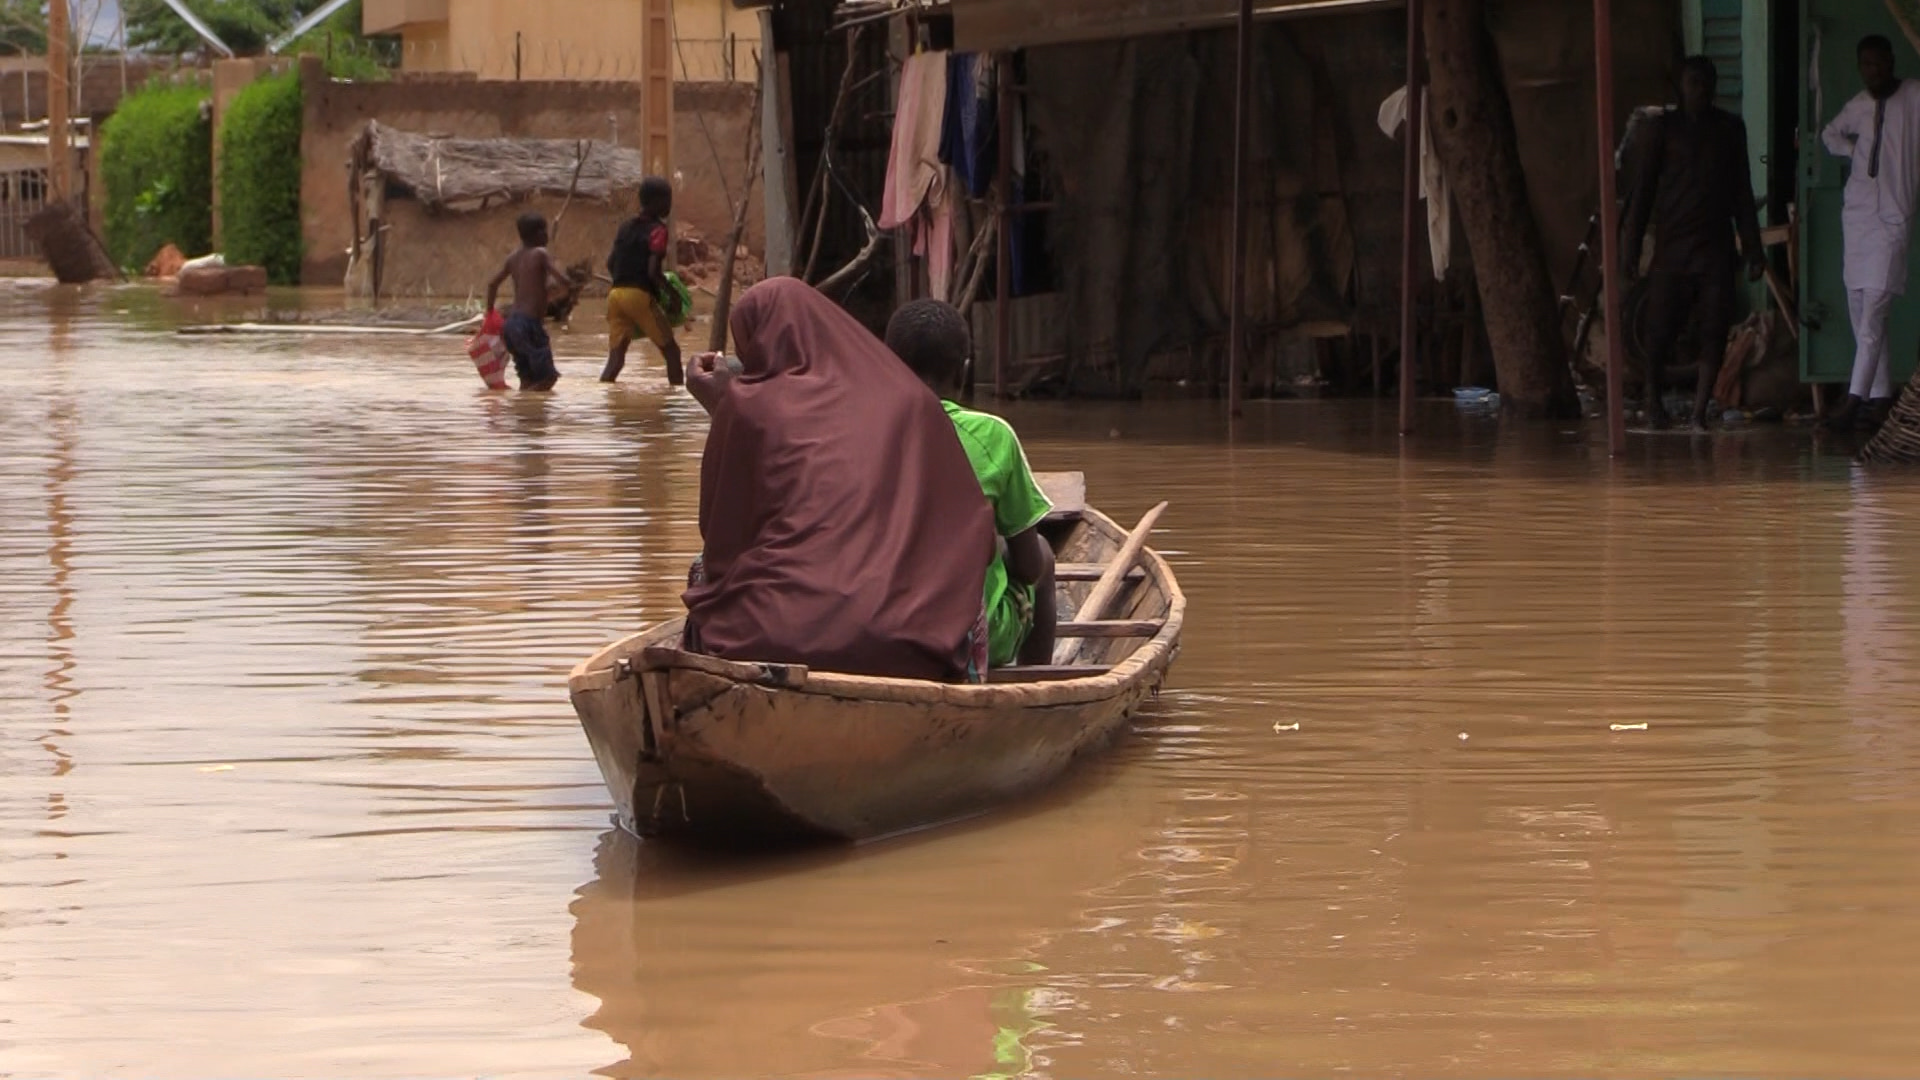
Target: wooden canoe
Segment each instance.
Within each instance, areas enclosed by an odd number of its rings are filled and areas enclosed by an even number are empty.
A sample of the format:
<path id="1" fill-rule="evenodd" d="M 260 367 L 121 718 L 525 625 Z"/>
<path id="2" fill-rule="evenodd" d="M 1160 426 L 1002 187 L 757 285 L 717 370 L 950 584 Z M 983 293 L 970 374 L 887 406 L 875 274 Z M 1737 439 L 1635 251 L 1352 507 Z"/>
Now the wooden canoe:
<path id="1" fill-rule="evenodd" d="M 1078 639 L 1061 664 L 997 670 L 986 685 L 958 685 L 835 674 L 794 665 L 739 663 L 679 650 L 683 620 L 674 619 L 621 639 L 579 664 L 570 674 L 569 693 L 625 829 L 646 837 L 710 846 L 752 846 L 810 841 L 864 841 L 968 817 L 1051 781 L 1081 756 L 1103 747 L 1124 730 L 1135 708 L 1158 690 L 1179 648 L 1185 600 L 1166 562 L 1152 549 L 1141 549 L 1104 618 L 1071 622 L 1129 533 L 1104 515 L 1074 502 L 1085 490 L 1076 473 L 1041 478 L 1057 509 L 1041 527 L 1055 548 L 1060 580 L 1061 639 Z"/>

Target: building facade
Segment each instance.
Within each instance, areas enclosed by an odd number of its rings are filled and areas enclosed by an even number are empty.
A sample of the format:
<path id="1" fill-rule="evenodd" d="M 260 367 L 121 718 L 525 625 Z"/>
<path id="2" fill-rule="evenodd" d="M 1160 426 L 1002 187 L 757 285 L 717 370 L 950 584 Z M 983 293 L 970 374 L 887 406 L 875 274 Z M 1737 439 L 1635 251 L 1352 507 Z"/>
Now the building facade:
<path id="1" fill-rule="evenodd" d="M 641 80 L 643 75 L 644 0 L 366 0 L 363 9 L 363 33 L 400 36 L 403 72 L 467 74 L 489 80 Z M 676 81 L 751 81 L 759 35 L 757 16 L 728 0 L 672 0 L 673 46 L 669 60 Z"/>

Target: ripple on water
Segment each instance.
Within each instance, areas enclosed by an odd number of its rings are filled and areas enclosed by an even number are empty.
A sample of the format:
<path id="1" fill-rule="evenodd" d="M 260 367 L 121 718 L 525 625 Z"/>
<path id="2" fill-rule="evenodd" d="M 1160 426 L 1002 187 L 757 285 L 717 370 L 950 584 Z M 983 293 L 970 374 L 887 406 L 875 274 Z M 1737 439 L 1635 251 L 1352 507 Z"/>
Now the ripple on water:
<path id="1" fill-rule="evenodd" d="M 1212 404 L 1021 405 L 1010 411 L 1038 468 L 1085 468 L 1095 500 L 1123 520 L 1173 498 L 1158 539 L 1190 596 L 1183 657 L 1132 737 L 1043 797 L 980 820 L 863 849 L 745 862 L 662 853 L 608 831 L 608 801 L 564 696 L 566 668 L 615 634 L 675 612 L 696 530 L 702 413 L 644 363 L 618 388 L 596 386 L 593 330 L 558 335 L 565 381 L 548 399 L 481 393 L 456 339 L 175 339 L 162 303 L 140 288 L 77 293 L 0 287 L 8 341 L 46 361 L 0 400 L 0 865 L 0 1073 L 11 1075 L 793 1075 L 1266 1075 L 1295 1073 L 1898 1075 L 1914 1060 L 1920 773 L 1914 666 L 1920 490 L 1907 478 L 1863 478 L 1792 431 L 1640 444 L 1611 466 L 1589 439 L 1461 420 L 1444 404 L 1405 446 L 1370 404 L 1253 403 L 1229 436 Z"/>

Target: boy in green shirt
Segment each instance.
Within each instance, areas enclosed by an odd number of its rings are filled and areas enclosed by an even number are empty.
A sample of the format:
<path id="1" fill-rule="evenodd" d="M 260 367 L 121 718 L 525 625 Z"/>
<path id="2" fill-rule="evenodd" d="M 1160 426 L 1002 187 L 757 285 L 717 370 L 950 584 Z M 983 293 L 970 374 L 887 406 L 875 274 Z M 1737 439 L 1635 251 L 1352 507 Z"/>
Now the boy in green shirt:
<path id="1" fill-rule="evenodd" d="M 994 513 L 1000 543 L 986 579 L 985 602 L 988 621 L 990 667 L 1051 664 L 1056 624 L 1055 560 L 1050 546 L 1036 528 L 1052 507 L 1035 481 L 1017 436 L 1002 418 L 962 408 L 951 399 L 961 389 L 972 351 L 970 330 L 956 309 L 941 301 L 923 300 L 904 305 L 889 321 L 885 343 L 940 397 Z"/>

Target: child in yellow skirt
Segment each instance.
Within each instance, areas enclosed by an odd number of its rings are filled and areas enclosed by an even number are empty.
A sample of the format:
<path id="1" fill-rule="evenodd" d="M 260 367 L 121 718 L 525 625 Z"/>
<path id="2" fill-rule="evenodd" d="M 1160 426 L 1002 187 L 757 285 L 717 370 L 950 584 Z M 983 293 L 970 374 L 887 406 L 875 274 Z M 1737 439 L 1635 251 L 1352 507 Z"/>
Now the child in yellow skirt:
<path id="1" fill-rule="evenodd" d="M 665 269 L 669 238 L 666 221 L 671 212 L 673 196 L 671 185 L 663 178 L 649 176 L 642 181 L 639 191 L 640 214 L 621 225 L 607 263 L 612 286 L 608 299 L 609 357 L 600 381 L 613 382 L 624 366 L 627 351 L 634 337 L 644 336 L 662 352 L 670 385 L 684 384 L 680 349 L 673 336 L 671 324 L 681 316 L 679 295 L 668 283 Z"/>

